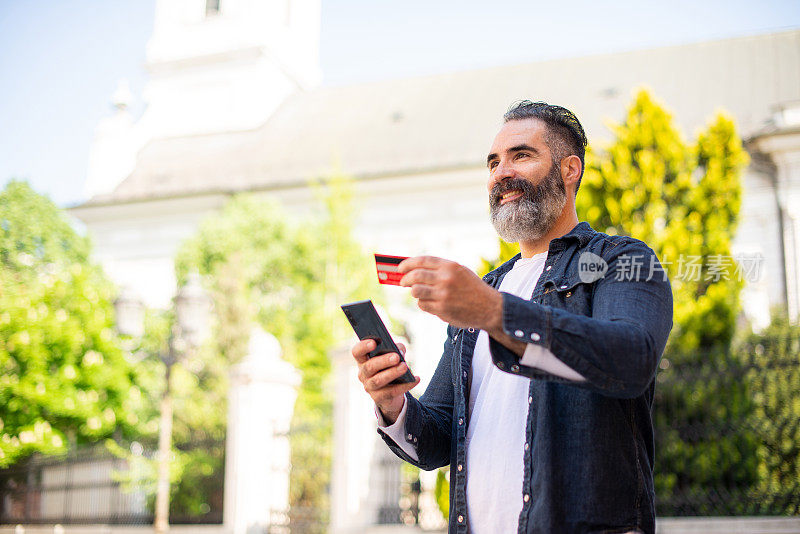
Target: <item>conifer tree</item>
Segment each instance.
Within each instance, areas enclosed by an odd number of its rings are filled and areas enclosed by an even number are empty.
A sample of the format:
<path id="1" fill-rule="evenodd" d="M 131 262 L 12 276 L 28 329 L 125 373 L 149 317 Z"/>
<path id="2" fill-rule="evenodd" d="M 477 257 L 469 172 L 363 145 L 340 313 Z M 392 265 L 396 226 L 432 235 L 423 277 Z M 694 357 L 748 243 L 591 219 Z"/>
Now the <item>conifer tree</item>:
<path id="1" fill-rule="evenodd" d="M 613 127 L 614 138 L 608 146 L 588 153 L 585 175 L 577 197 L 578 216 L 601 232 L 631 236 L 643 240 L 655 251 L 670 279 L 674 300 L 674 326 L 661 366 L 654 413 L 657 443 L 656 482 L 660 511 L 670 514 L 701 514 L 713 512 L 712 504 L 699 498 L 711 489 L 726 488 L 745 492 L 756 481 L 756 440 L 752 432 L 727 432 L 727 422 L 745 421 L 752 408 L 746 385 L 738 379 L 740 365 L 731 349 L 743 279 L 731 251 L 741 200 L 740 175 L 748 160 L 731 119 L 719 112 L 692 146 L 684 142 L 669 113 L 643 89 L 636 94 L 623 123 Z"/>

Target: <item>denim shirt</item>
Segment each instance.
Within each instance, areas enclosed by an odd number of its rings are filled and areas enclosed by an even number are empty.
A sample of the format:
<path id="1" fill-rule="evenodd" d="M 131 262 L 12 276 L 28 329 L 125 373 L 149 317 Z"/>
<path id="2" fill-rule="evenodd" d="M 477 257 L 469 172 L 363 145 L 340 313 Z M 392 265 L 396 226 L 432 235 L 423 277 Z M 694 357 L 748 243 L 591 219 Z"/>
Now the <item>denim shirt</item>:
<path id="1" fill-rule="evenodd" d="M 655 532 L 653 472 L 654 440 L 651 416 L 656 370 L 672 326 L 672 295 L 670 285 L 653 251 L 642 242 L 627 236 L 611 236 L 595 231 L 583 221 L 565 235 L 550 242 L 546 263 L 529 301 L 503 292 L 503 328 L 506 334 L 523 341 L 542 345 L 587 379 L 583 383 L 571 382 L 521 364 L 518 356 L 490 337 L 491 358 L 498 369 L 530 378 L 522 495 L 508 495 L 508 499 L 521 499 L 522 505 L 518 523 L 518 533 L 612 533 L 634 531 Z M 450 326 L 443 354 L 428 387 L 419 400 L 406 393 L 405 439 L 416 449 L 419 458 L 416 462 L 379 428 L 378 432 L 392 451 L 406 461 L 428 471 L 450 464 L 450 504 L 449 533 L 467 533 L 466 484 L 466 436 L 472 357 L 478 335 L 476 329 Z M 495 289 L 520 255 L 483 277 Z M 586 265 L 591 261 L 608 265 L 602 277 L 594 279 Z"/>

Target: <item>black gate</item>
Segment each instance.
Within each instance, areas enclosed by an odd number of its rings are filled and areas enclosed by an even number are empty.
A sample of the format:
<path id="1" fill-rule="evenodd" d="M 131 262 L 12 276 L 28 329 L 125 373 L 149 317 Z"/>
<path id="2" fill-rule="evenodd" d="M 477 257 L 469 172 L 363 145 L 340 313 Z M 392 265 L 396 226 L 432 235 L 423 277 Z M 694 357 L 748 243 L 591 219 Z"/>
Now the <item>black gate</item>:
<path id="1" fill-rule="evenodd" d="M 114 456 L 104 449 L 92 448 L 76 451 L 67 456 L 58 458 L 35 456 L 0 472 L 0 524 L 37 524 L 50 523 L 73 524 L 147 524 L 152 522 L 152 512 L 148 509 L 145 488 L 125 487 L 114 475 L 128 468 L 127 462 Z"/>
<path id="2" fill-rule="evenodd" d="M 116 456 L 103 446 L 93 446 L 75 449 L 61 457 L 46 457 L 35 455 L 9 468 L 0 471 L 0 524 L 112 524 L 125 525 L 152 524 L 155 482 L 153 478 L 155 451 L 144 450 L 140 445 L 135 444 L 131 447 L 134 452 L 126 459 Z M 178 447 L 181 453 L 189 455 L 189 465 L 180 483 L 173 485 L 170 507 L 170 524 L 222 524 L 224 481 L 224 441 L 207 441 Z"/>

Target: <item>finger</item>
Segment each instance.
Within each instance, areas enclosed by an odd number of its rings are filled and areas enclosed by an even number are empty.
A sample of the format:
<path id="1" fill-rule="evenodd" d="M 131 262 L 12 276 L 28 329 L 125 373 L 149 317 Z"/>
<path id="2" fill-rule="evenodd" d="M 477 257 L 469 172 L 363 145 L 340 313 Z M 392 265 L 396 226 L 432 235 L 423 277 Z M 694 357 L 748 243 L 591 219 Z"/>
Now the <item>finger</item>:
<path id="1" fill-rule="evenodd" d="M 430 300 L 434 298 L 436 294 L 435 289 L 428 285 L 420 284 L 416 284 L 411 287 L 411 296 L 418 299 L 426 300 Z"/>
<path id="2" fill-rule="evenodd" d="M 399 348 L 402 355 L 405 356 L 407 349 L 405 345 L 401 343 L 397 343 L 397 347 Z"/>
<path id="3" fill-rule="evenodd" d="M 370 378 L 377 373 L 387 368 L 397 365 L 400 361 L 399 356 L 395 353 L 387 353 L 370 359 L 360 366 L 366 379 Z"/>
<path id="4" fill-rule="evenodd" d="M 414 382 L 405 383 L 394 385 L 384 388 L 380 395 L 376 395 L 378 399 L 373 398 L 376 402 L 380 400 L 389 400 L 393 398 L 404 394 L 418 385 L 421 381 L 420 377 L 416 376 Z"/>
<path id="5" fill-rule="evenodd" d="M 405 373 L 408 368 L 404 362 L 402 362 L 397 365 L 381 371 L 375 374 L 365 382 L 365 388 L 367 392 L 376 392 L 387 385 L 391 382 Z"/>
<path id="6" fill-rule="evenodd" d="M 438 308 L 436 306 L 436 301 L 432 300 L 419 299 L 417 303 L 420 310 L 435 315 L 439 316 L 438 312 Z"/>
<path id="7" fill-rule="evenodd" d="M 400 283 L 401 286 L 411 286 L 417 283 L 429 285 L 432 285 L 438 281 L 437 272 L 433 270 L 424 268 L 418 268 L 410 271 L 401 278 Z"/>
<path id="8" fill-rule="evenodd" d="M 418 256 L 405 259 L 398 266 L 398 272 L 405 273 L 418 268 L 436 269 L 444 260 L 433 256 Z"/>
<path id="9" fill-rule="evenodd" d="M 363 340 L 355 344 L 352 348 L 352 354 L 356 361 L 360 364 L 365 363 L 368 359 L 367 354 L 376 347 L 376 342 L 371 339 L 366 339 L 368 340 Z"/>

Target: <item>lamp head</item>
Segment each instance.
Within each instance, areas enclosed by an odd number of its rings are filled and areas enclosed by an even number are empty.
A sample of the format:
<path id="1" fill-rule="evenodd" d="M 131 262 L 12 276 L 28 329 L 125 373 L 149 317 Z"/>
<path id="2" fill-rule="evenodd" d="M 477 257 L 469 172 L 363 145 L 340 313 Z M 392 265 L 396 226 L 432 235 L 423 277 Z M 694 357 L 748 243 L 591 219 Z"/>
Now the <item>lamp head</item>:
<path id="1" fill-rule="evenodd" d="M 211 299 L 201 285 L 199 272 L 191 272 L 188 277 L 186 282 L 179 290 L 174 299 L 177 324 L 180 330 L 181 336 L 189 349 L 196 349 L 202 344 L 208 333 L 210 320 L 211 306 Z"/>

